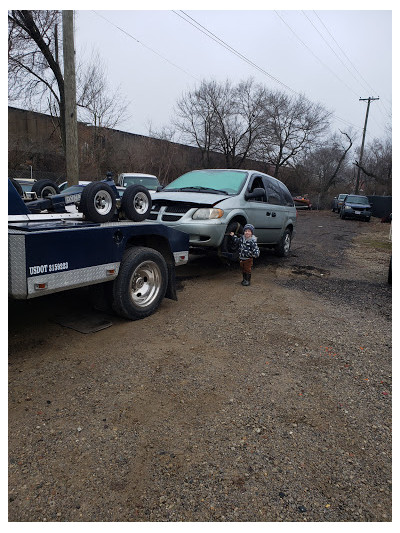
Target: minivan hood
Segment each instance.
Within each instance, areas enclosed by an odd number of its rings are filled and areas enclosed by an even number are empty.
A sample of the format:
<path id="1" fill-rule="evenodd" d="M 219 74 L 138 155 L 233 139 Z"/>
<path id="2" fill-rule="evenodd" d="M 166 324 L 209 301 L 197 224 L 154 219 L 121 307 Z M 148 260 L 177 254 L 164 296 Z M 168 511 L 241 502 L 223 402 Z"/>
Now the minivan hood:
<path id="1" fill-rule="evenodd" d="M 192 192 L 177 191 L 175 192 L 167 192 L 159 191 L 161 192 L 156 192 L 151 195 L 153 203 L 158 203 L 164 205 L 179 203 L 207 206 L 213 206 L 229 197 L 229 195 Z"/>

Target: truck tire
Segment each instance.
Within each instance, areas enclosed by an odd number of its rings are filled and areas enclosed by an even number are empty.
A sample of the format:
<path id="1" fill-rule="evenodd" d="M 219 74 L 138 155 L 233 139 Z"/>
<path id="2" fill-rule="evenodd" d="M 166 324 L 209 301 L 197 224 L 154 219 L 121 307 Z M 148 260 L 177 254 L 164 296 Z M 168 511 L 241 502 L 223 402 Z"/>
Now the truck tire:
<path id="1" fill-rule="evenodd" d="M 230 237 L 230 233 L 233 232 L 240 237 L 243 235 L 243 226 L 239 222 L 231 221 L 228 225 L 222 242 L 218 250 L 219 255 L 223 258 L 236 262 L 239 258 L 239 248 L 238 244 L 233 243 Z"/>
<path id="2" fill-rule="evenodd" d="M 162 255 L 157 251 L 153 249 L 144 247 L 132 247 L 127 250 L 124 255 L 121 263 L 119 273 L 113 284 L 113 309 L 118 315 L 131 320 L 135 320 L 144 318 L 150 315 L 157 309 L 165 295 L 168 281 L 168 269 L 165 261 Z"/>
<path id="3" fill-rule="evenodd" d="M 84 187 L 81 194 L 81 198 L 79 204 L 79 211 L 83 213 L 86 219 L 98 223 L 102 223 L 110 221 L 114 217 L 116 206 L 116 198 L 113 190 L 110 185 L 104 182 L 92 182 Z"/>
<path id="4" fill-rule="evenodd" d="M 50 195 L 54 195 L 60 192 L 58 187 L 55 183 L 50 180 L 46 179 L 42 179 L 35 182 L 32 187 L 32 192 L 35 192 L 38 198 L 45 198 Z"/>
<path id="5" fill-rule="evenodd" d="M 291 233 L 290 229 L 286 229 L 283 234 L 279 242 L 275 247 L 275 252 L 278 257 L 286 257 L 289 255 L 291 243 L 292 235 L 292 231 Z"/>
<path id="6" fill-rule="evenodd" d="M 22 187 L 19 182 L 12 178 L 10 178 L 10 180 L 12 184 L 15 188 L 20 196 L 23 197 L 23 191 Z"/>
<path id="7" fill-rule="evenodd" d="M 126 188 L 122 197 L 121 204 L 121 208 L 127 218 L 133 221 L 137 222 L 145 220 L 149 215 L 151 210 L 152 204 L 151 196 L 147 188 L 141 185 L 131 185 Z"/>

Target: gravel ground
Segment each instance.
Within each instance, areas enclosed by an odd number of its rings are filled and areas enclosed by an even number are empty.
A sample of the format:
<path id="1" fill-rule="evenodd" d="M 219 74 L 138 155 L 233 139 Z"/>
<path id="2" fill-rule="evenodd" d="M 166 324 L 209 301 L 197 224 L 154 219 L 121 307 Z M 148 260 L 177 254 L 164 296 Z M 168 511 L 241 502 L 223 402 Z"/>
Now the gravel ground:
<path id="1" fill-rule="evenodd" d="M 27 302 L 11 302 L 9 308 L 9 521 L 106 522 L 134 521 L 149 522 L 391 522 L 391 286 L 386 283 L 390 255 L 389 226 L 374 219 L 369 223 L 341 219 L 331 212 L 301 211 L 290 257 L 281 260 L 265 250 L 255 264 L 251 287 L 241 287 L 238 266 L 221 265 L 214 255 L 193 255 L 189 264 L 178 269 L 179 302 L 165 300 L 153 317 L 133 323 L 113 316 L 113 327 L 85 335 L 52 322 L 56 309 L 74 314 L 86 307 L 85 291 L 73 291 Z"/>

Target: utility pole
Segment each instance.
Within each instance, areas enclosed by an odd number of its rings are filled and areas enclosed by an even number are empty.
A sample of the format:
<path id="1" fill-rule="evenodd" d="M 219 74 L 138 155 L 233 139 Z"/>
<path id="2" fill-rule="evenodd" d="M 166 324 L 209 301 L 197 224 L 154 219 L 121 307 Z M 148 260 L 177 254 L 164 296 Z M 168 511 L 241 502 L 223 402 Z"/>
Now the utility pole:
<path id="1" fill-rule="evenodd" d="M 359 190 L 360 180 L 360 175 L 363 156 L 364 147 L 366 132 L 370 103 L 375 100 L 379 100 L 379 97 L 375 98 L 373 97 L 369 97 L 366 99 L 359 98 L 359 101 L 368 101 L 365 120 L 363 132 L 362 144 L 361 147 L 359 163 L 357 173 L 356 183 L 355 190 L 354 194 L 358 194 Z"/>
<path id="2" fill-rule="evenodd" d="M 73 27 L 73 10 L 62 10 L 63 36 L 63 49 L 64 71 L 65 105 L 66 152 L 66 174 L 68 186 L 78 184 L 79 180 L 78 147 L 77 120 L 76 91 L 75 64 L 74 36 Z"/>

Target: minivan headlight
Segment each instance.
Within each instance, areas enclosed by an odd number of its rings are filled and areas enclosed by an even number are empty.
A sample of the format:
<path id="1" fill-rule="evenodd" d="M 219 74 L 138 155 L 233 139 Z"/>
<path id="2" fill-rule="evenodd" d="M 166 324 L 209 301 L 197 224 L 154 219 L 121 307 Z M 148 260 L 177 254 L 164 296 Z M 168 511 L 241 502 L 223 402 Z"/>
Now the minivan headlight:
<path id="1" fill-rule="evenodd" d="M 224 211 L 218 208 L 200 208 L 195 211 L 192 216 L 192 219 L 197 220 L 202 220 L 217 219 L 222 217 L 224 213 Z"/>

